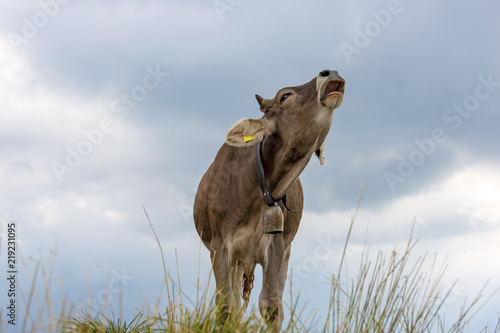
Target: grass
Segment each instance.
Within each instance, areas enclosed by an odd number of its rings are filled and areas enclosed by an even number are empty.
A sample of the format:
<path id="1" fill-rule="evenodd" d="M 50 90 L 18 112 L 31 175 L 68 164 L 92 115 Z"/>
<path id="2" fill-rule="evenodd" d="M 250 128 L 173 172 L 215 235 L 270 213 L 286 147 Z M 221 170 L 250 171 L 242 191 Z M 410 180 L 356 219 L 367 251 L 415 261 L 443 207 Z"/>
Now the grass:
<path id="1" fill-rule="evenodd" d="M 353 216 L 337 273 L 331 277 L 328 314 L 324 319 L 316 319 L 314 312 L 308 312 L 307 307 L 298 308 L 298 301 L 290 290 L 290 300 L 284 304 L 288 312 L 289 321 L 283 324 L 283 332 L 301 332 L 310 331 L 347 333 L 376 332 L 469 332 L 468 327 L 474 311 L 479 311 L 488 300 L 480 304 L 484 288 L 479 293 L 451 325 L 445 327 L 441 312 L 443 307 L 454 286 L 443 290 L 441 281 L 446 268 L 445 264 L 438 265 L 435 258 L 432 262 L 431 268 L 427 270 L 429 258 L 426 254 L 417 258 L 412 258 L 411 253 L 417 244 L 411 233 L 405 249 L 399 253 L 394 251 L 387 253 L 379 252 L 374 261 L 370 261 L 366 244 L 361 257 L 360 265 L 355 277 L 350 278 L 347 272 L 346 255 L 356 215 Z M 40 273 L 46 290 L 44 297 L 34 297 L 39 313 L 29 313 L 34 292 L 32 290 L 25 301 L 27 311 L 24 325 L 25 331 L 64 332 L 267 332 L 266 325 L 255 308 L 244 313 L 234 310 L 225 320 L 221 320 L 221 307 L 215 303 L 215 295 L 209 295 L 211 279 L 209 278 L 203 294 L 193 307 L 187 307 L 183 302 L 181 291 L 177 296 L 171 294 L 170 284 L 180 290 L 181 281 L 177 274 L 177 284 L 167 271 L 160 242 L 156 238 L 161 252 L 164 268 L 167 303 L 166 309 L 159 311 L 158 306 L 160 300 L 153 306 L 137 313 L 133 319 L 128 322 L 102 312 L 92 316 L 83 305 L 75 307 L 68 303 L 66 295 L 62 300 L 60 313 L 56 313 L 50 305 L 55 303 L 49 292 L 52 288 L 54 267 L 57 251 L 51 253 L 48 265 L 37 263 L 37 267 L 33 275 L 31 291 Z M 486 327 L 480 332 L 500 332 L 500 321 L 494 329 Z M 145 211 L 150 226 L 155 236 L 155 232 L 149 217 Z M 6 324 L 0 322 L 0 328 Z"/>

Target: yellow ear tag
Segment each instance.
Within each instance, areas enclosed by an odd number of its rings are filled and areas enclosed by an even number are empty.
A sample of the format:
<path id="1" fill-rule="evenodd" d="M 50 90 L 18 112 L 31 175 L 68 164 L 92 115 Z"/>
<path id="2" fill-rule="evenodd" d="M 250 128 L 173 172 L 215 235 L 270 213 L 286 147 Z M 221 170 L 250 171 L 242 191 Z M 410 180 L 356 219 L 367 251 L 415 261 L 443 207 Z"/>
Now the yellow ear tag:
<path id="1" fill-rule="evenodd" d="M 245 143 L 251 141 L 255 139 L 253 136 L 246 136 L 245 135 L 244 140 Z"/>

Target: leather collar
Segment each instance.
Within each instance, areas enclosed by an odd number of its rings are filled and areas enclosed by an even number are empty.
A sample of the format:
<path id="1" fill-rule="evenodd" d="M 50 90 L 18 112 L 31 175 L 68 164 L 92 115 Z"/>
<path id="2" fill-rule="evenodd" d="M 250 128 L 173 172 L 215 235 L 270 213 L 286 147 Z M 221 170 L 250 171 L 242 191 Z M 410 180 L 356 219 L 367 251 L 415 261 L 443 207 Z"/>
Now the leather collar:
<path id="1" fill-rule="evenodd" d="M 265 179 L 265 175 L 263 166 L 262 161 L 262 141 L 256 143 L 255 148 L 255 155 L 257 170 L 258 178 L 259 182 L 263 195 L 264 202 L 270 207 L 278 204 L 278 202 L 282 201 L 284 205 L 287 210 L 293 212 L 297 212 L 297 210 L 292 210 L 287 206 L 286 201 L 286 194 L 281 198 L 279 200 L 275 200 L 272 195 L 266 184 Z"/>

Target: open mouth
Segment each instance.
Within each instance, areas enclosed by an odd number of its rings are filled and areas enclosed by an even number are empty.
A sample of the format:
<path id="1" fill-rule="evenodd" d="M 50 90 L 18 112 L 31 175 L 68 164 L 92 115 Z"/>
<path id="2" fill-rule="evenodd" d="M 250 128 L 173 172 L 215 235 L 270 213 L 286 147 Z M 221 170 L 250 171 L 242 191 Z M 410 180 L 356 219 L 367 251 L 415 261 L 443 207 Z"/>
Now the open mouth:
<path id="1" fill-rule="evenodd" d="M 339 80 L 334 80 L 336 81 L 331 81 L 326 85 L 322 98 L 323 99 L 333 96 L 338 95 L 343 95 L 344 89 L 344 84 L 343 82 Z"/>

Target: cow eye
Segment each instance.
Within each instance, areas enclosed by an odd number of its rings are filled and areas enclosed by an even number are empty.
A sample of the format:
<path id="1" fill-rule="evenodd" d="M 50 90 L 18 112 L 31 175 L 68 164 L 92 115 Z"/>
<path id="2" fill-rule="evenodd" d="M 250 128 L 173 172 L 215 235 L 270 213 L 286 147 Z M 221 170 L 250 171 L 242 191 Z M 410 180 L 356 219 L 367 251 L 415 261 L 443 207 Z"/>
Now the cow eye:
<path id="1" fill-rule="evenodd" d="M 282 96 L 280 100 L 280 104 L 281 103 L 291 95 L 293 94 L 291 93 L 287 93 L 283 95 Z"/>

